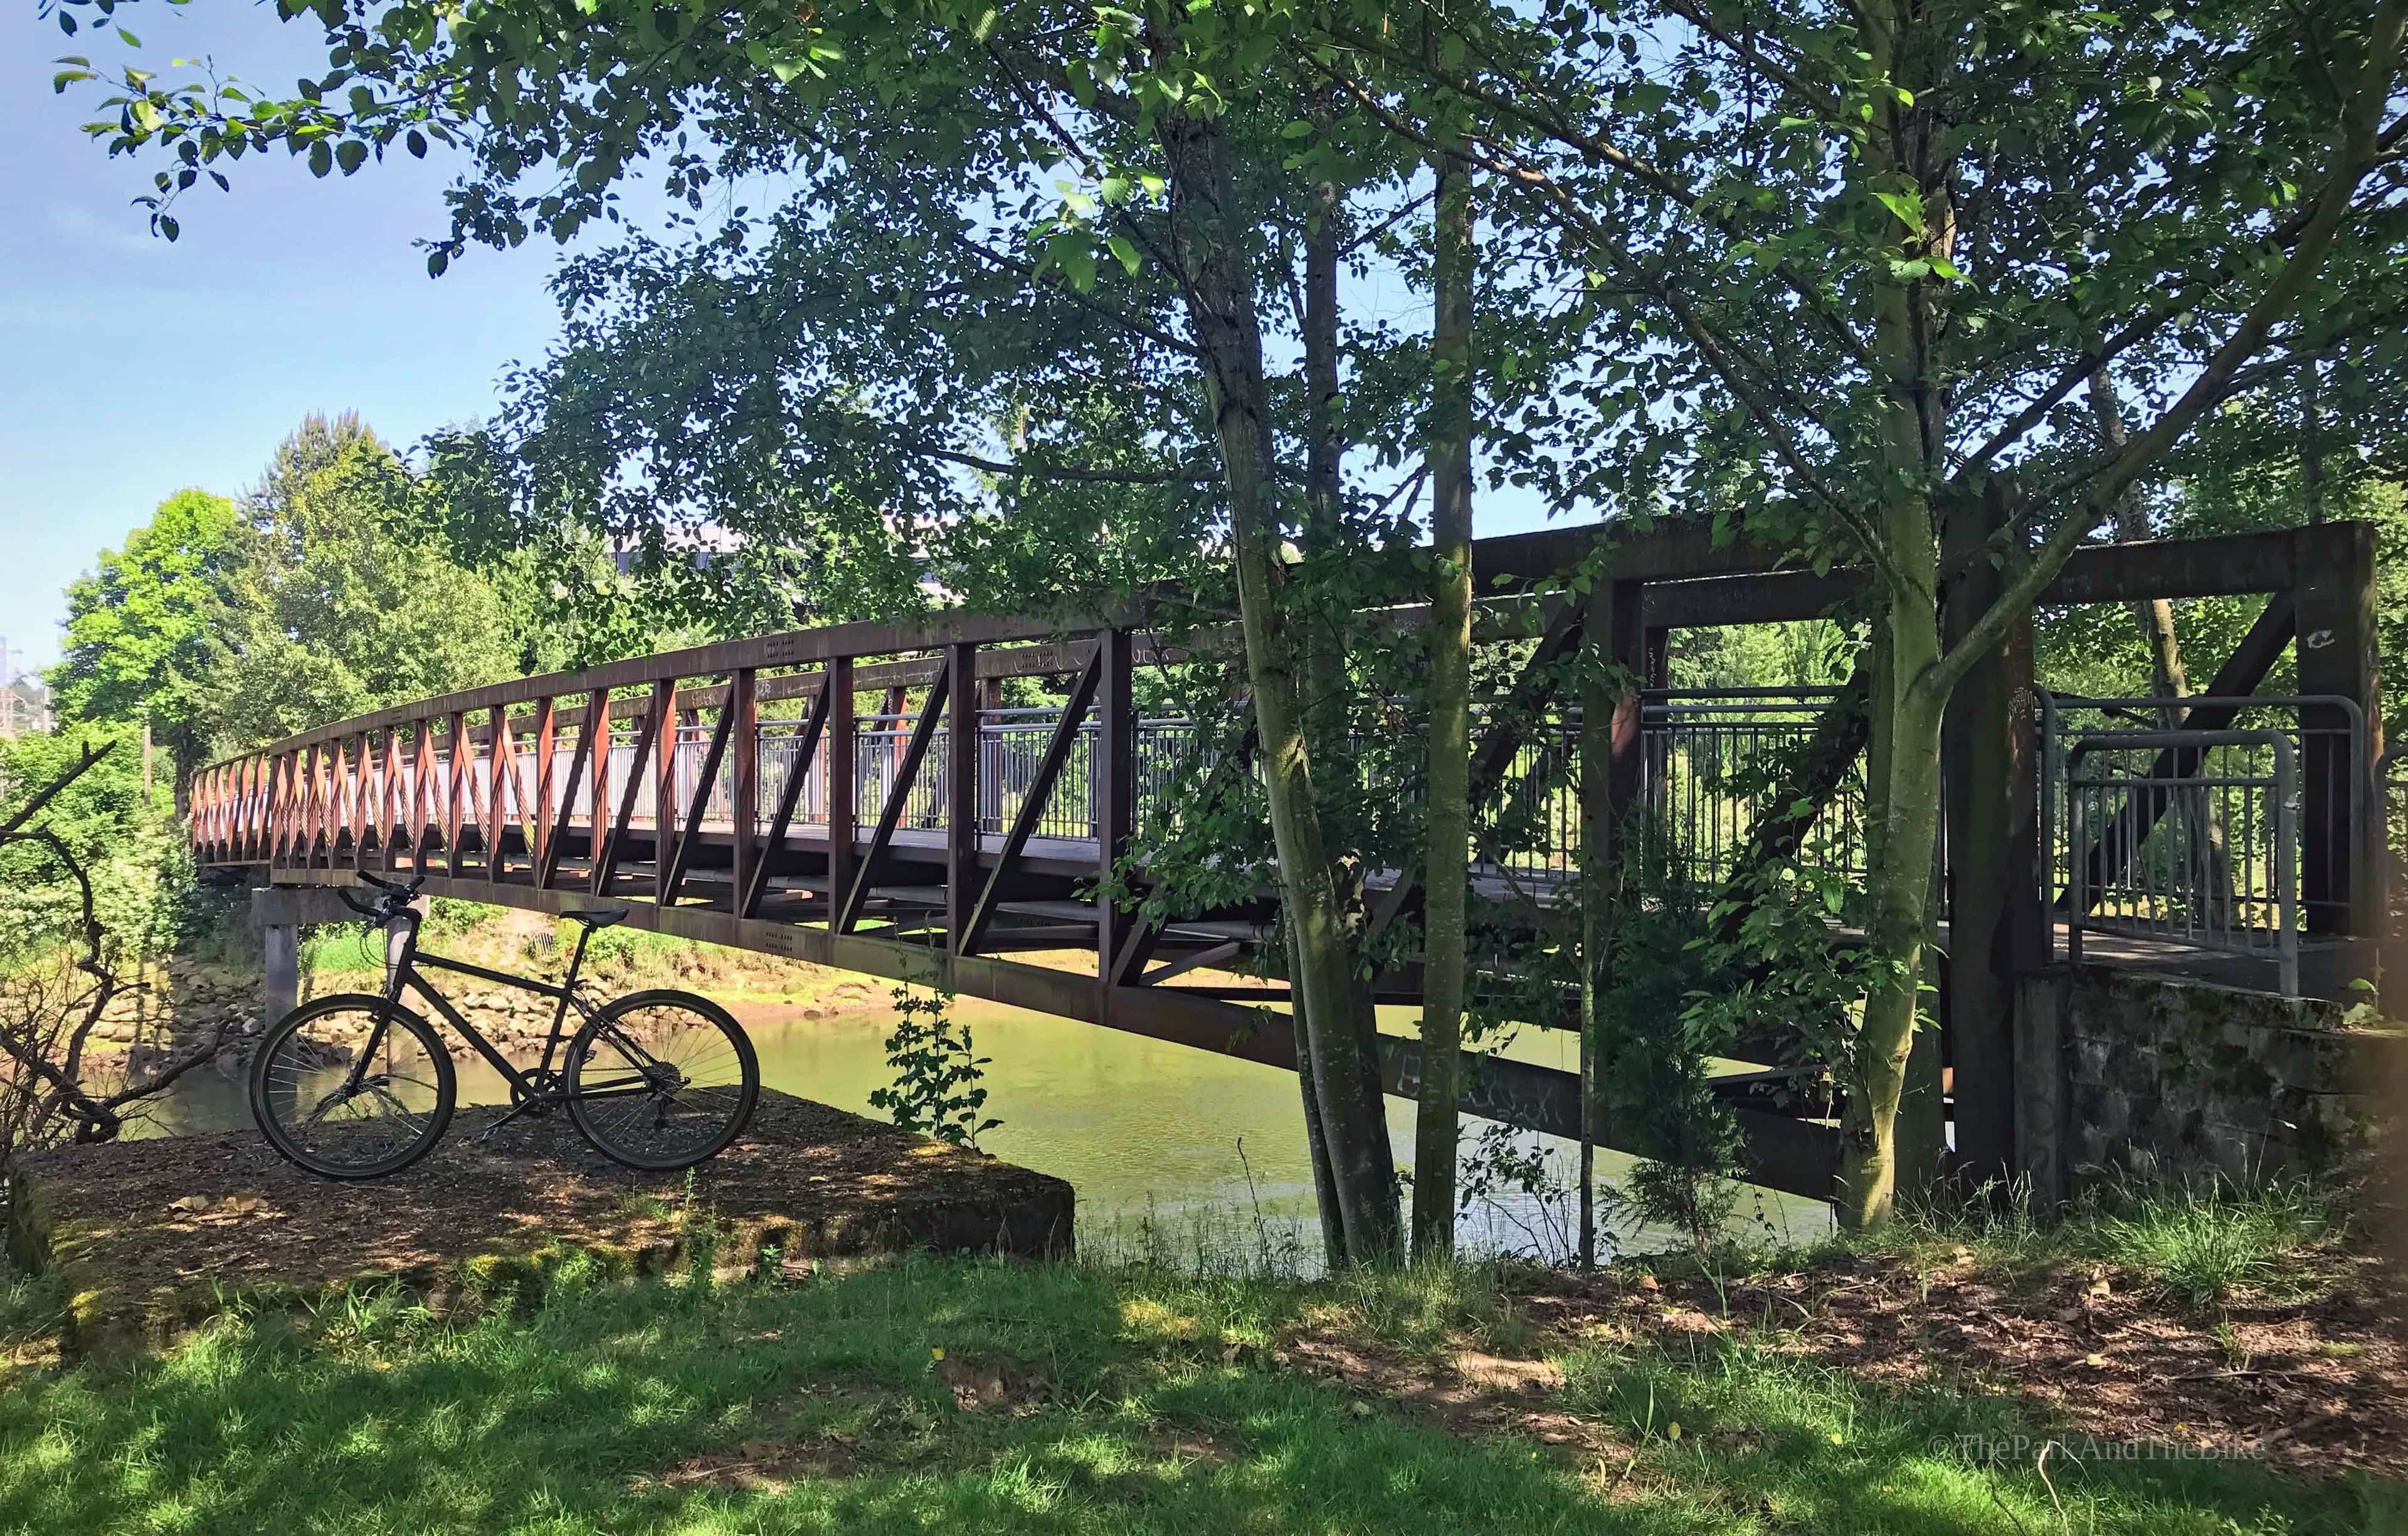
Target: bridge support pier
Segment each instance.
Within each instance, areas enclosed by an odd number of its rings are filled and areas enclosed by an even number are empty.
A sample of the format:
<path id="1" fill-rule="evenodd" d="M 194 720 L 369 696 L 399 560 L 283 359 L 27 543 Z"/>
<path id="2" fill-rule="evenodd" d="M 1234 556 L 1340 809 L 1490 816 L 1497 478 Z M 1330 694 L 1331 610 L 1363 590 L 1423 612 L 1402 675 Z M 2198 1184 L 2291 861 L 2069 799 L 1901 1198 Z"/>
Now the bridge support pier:
<path id="1" fill-rule="evenodd" d="M 263 1028 L 275 1022 L 298 1004 L 298 928 L 292 923 L 273 923 L 260 928 L 265 958 L 261 1021 Z"/>
<path id="2" fill-rule="evenodd" d="M 332 887 L 262 887 L 251 889 L 251 922 L 262 937 L 264 956 L 261 1019 L 263 1027 L 274 1023 L 299 1003 L 298 953 L 301 927 L 358 920 L 358 915 L 342 903 Z M 388 961 L 397 953 L 389 947 Z"/>

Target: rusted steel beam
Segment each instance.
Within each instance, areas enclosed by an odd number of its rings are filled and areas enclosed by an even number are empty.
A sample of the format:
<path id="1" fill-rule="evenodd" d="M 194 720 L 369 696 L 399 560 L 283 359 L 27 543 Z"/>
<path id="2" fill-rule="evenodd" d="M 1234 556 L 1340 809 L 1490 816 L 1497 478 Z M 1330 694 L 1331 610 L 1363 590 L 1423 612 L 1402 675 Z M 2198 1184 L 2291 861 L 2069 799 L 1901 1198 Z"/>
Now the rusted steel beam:
<path id="1" fill-rule="evenodd" d="M 672 857 L 662 882 L 662 904 L 674 905 L 700 839 L 700 830 L 736 721 L 736 711 L 723 708 L 697 772 Z"/>
<path id="2" fill-rule="evenodd" d="M 420 719 L 417 745 L 417 767 L 409 781 L 409 868 L 426 873 L 426 844 L 440 814 L 436 764 L 436 722 L 432 719 Z"/>
<path id="3" fill-rule="evenodd" d="M 444 777 L 442 820 L 446 874 L 457 879 L 464 870 L 463 829 L 464 805 L 475 761 L 463 713 L 454 710 L 446 715 L 448 737 L 447 769 Z"/>
<path id="4" fill-rule="evenodd" d="M 335 818 L 334 835 L 330 848 L 330 862 L 347 856 L 353 869 L 360 867 L 360 819 L 357 813 L 358 781 L 353 770 L 352 737 L 337 737 L 333 762 Z M 366 743 L 364 732 L 357 739 L 364 755 Z M 351 840 L 347 848 L 343 842 L 347 832 Z"/>
<path id="5" fill-rule="evenodd" d="M 399 868 L 399 839 L 408 828 L 408 815 L 403 798 L 410 779 L 403 766 L 405 748 L 401 727 L 391 727 L 385 732 L 384 774 L 381 799 L 383 809 L 380 851 L 385 870 L 390 874 Z"/>
<path id="6" fill-rule="evenodd" d="M 992 618 L 954 612 L 912 624 L 857 623 L 745 638 L 571 672 L 511 680 L 318 726 L 264 748 L 270 753 L 291 750 L 426 714 L 485 711 L 498 705 L 753 668 L 804 668 L 838 657 L 908 656 L 967 641 L 987 648 L 981 676 L 1065 675 L 1084 663 L 1081 647 L 1057 637 L 1102 626 L 1100 616 L 1061 620 Z M 1791 550 L 1720 534 L 1702 519 L 1658 519 L 1642 527 L 1600 523 L 1476 541 L 1474 559 L 1485 590 L 1498 576 L 1522 582 L 1549 581 L 1577 567 L 1601 542 L 1611 546 L 1601 572 L 1609 579 L 1675 582 L 1692 590 L 1665 594 L 1667 604 L 1710 600 L 1703 577 L 1767 576 L 1802 591 L 1798 573 L 1777 569 Z M 2289 590 L 2297 584 L 2302 540 L 2337 539 L 2350 524 L 2331 522 L 2315 529 L 2093 547 L 2077 551 L 2042 600 L 2047 605 L 2127 601 L 2154 596 L 2211 596 Z M 862 668 L 857 687 L 914 686 L 932 676 L 937 662 L 905 661 Z M 809 691 L 804 674 L 779 685 Z M 1781 610 L 1799 617 L 1794 601 Z"/>
<path id="7" fill-rule="evenodd" d="M 2039 601 L 2043 607 L 2172 599 L 2261 594 L 2292 590 L 2316 565 L 2332 558 L 2329 547 L 2352 536 L 2335 531 L 2363 524 L 2329 523 L 2309 528 L 2084 547 L 2076 551 Z M 1790 569 L 1652 583 L 1645 599 L 1649 624 L 1665 628 L 1713 627 L 1805 619 L 1827 615 L 1865 588 L 1861 572 Z"/>
<path id="8" fill-rule="evenodd" d="M 593 855 L 590 889 L 595 895 L 609 895 L 622 858 L 636 803 L 646 779 L 647 765 L 659 747 L 659 730 L 666 710 L 650 706 L 641 718 L 618 806 Z"/>
<path id="9" fill-rule="evenodd" d="M 980 843 L 979 806 L 981 691 L 975 669 L 978 647 L 963 642 L 948 647 L 945 655 L 948 729 L 945 780 L 946 920 L 948 946 L 958 952 L 963 949 L 978 877 Z"/>
<path id="10" fill-rule="evenodd" d="M 1240 955 L 1244 948 L 1243 943 L 1234 940 L 1221 943 L 1168 963 L 1140 978 L 1138 984 L 1150 987 L 1159 985 L 1175 977 L 1197 970 L 1213 967 Z"/>
<path id="11" fill-rule="evenodd" d="M 1642 600 L 1647 625 L 1658 629 L 1684 629 L 1804 620 L 1822 617 L 1868 590 L 1863 573 L 1839 569 L 1821 574 L 1800 569 L 1650 583 Z"/>
<path id="12" fill-rule="evenodd" d="M 538 698 L 534 715 L 532 784 L 523 784 L 520 804 L 528 846 L 530 876 L 538 886 L 550 884 L 545 872 L 551 867 L 551 845 L 553 827 L 552 795 L 557 738 L 554 697 Z"/>
<path id="13" fill-rule="evenodd" d="M 326 747 L 324 744 L 314 744 L 307 750 L 306 761 L 308 793 L 308 810 L 301 862 L 307 867 L 315 867 L 319 861 L 327 822 L 328 781 L 332 767 L 325 762 Z"/>
<path id="14" fill-rule="evenodd" d="M 588 702 L 599 704 L 598 729 L 595 731 L 587 818 L 587 848 L 590 869 L 588 885 L 598 892 L 607 889 L 607 877 L 601 875 L 606 843 L 612 840 L 619 830 L 613 818 L 613 709 L 607 692 Z M 640 774 L 639 767 L 630 773 Z"/>
<path id="15" fill-rule="evenodd" d="M 850 657 L 832 658 L 826 669 L 825 786 L 828 837 L 826 924 L 830 932 L 838 931 L 853 883 L 858 785 L 856 755 L 857 736 L 854 665 Z"/>
<path id="16" fill-rule="evenodd" d="M 594 760 L 595 726 L 608 718 L 605 711 L 590 711 L 586 726 L 579 732 L 568 773 L 559 789 L 556 809 L 548 785 L 542 791 L 546 824 L 541 853 L 536 868 L 536 885 L 548 888 L 554 886 L 578 786 Z M 547 761 L 552 757 L 552 747 L 544 748 Z"/>
<path id="17" fill-rule="evenodd" d="M 838 932 L 848 933 L 858 924 L 881 860 L 891 843 L 932 741 L 937 724 L 942 718 L 949 688 L 949 676 L 941 672 L 930 686 L 903 758 L 897 767 L 868 847 L 839 910 L 836 925 Z"/>
<path id="18" fill-rule="evenodd" d="M 754 867 L 750 882 L 739 887 L 738 917 L 755 916 L 767 892 L 774 856 L 783 847 L 791 821 L 808 780 L 811 763 L 825 732 L 831 714 L 831 693 L 824 688 L 814 693 L 811 704 L 801 728 L 793 763 L 781 789 L 764 843 L 763 853 Z"/>
<path id="19" fill-rule="evenodd" d="M 2301 710 L 2300 897 L 2311 932 L 2376 936 L 2385 925 L 2381 882 L 2372 877 L 2386 855 L 2380 798 L 2369 799 L 2363 787 L 2381 755 L 2384 702 L 2379 680 L 2375 531 L 2370 523 L 2316 524 L 2289 531 L 2295 549 L 2296 665 L 2300 692 L 2336 696 L 2353 701 L 2366 728 L 2353 761 L 2346 710 L 2319 704 Z"/>
<path id="20" fill-rule="evenodd" d="M 409 718 L 422 711 L 459 709 L 470 711 L 687 677 L 730 674 L 741 668 L 783 669 L 825 662 L 838 657 L 910 655 L 965 642 L 987 645 L 1044 641 L 1098 627 L 1098 619 L 1043 619 L 984 616 L 953 610 L 913 623 L 856 622 L 730 640 L 678 651 L 627 659 L 590 668 L 509 680 L 392 707 L 315 728 L 269 746 L 269 749 L 288 749 Z"/>
<path id="21" fill-rule="evenodd" d="M 1097 975 L 1111 985 L 1114 965 L 1134 919 L 1121 913 L 1110 889 L 1135 840 L 1135 752 L 1137 716 L 1133 690 L 1134 648 L 1131 633 L 1112 628 L 1098 634 L 1096 700 L 1100 729 L 1090 771 L 1095 782 L 1097 822 L 1097 874 L 1102 886 L 1097 898 Z"/>
<path id="22" fill-rule="evenodd" d="M 677 834 L 675 796 L 678 747 L 675 679 L 654 682 L 649 703 L 653 738 L 653 827 L 654 900 L 666 905 L 670 897 L 670 868 L 673 856 L 672 844 Z"/>
<path id="23" fill-rule="evenodd" d="M 755 867 L 762 854 L 757 845 L 759 785 L 759 731 L 758 674 L 752 669 L 740 669 L 732 679 L 726 702 L 722 705 L 723 722 L 731 732 L 731 804 L 727 810 L 731 832 L 731 904 L 740 912 L 745 893 L 751 889 Z"/>
<path id="24" fill-rule="evenodd" d="M 487 798 L 485 807 L 484 862 L 487 877 L 496 884 L 503 883 L 507 871 L 502 834 L 507 796 L 516 752 L 513 735 L 509 723 L 506 705 L 494 705 L 488 713 Z"/>
<path id="25" fill-rule="evenodd" d="M 2286 590 L 2297 584 L 2295 548 L 2290 530 L 2221 535 L 2208 538 L 2157 540 L 2087 547 L 2077 550 L 2042 598 L 2042 606 L 2238 595 Z"/>
<path id="26" fill-rule="evenodd" d="M 962 930 L 957 952 L 977 953 L 982 936 L 994 918 L 1005 884 L 1019 865 L 1027 842 L 1038 826 L 1095 698 L 1102 676 L 1098 654 L 1092 654 L 1086 666 L 1081 671 L 996 858 L 996 863 Z"/>

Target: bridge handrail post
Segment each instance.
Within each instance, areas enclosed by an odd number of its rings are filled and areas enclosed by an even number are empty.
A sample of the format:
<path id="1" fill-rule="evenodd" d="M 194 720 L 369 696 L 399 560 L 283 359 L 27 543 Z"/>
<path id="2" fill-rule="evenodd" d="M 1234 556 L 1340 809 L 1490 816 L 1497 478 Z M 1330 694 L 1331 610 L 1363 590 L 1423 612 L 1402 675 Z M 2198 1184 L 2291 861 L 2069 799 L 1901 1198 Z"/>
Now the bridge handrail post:
<path id="1" fill-rule="evenodd" d="M 838 929 L 841 906 L 853 877 L 858 784 L 856 749 L 858 730 L 854 687 L 854 658 L 838 655 L 826 660 L 824 686 L 828 691 L 823 773 L 828 838 L 826 920 L 831 935 Z"/>
<path id="2" fill-rule="evenodd" d="M 677 832 L 676 791 L 677 717 L 675 701 L 676 678 L 655 680 L 649 704 L 654 738 L 652 768 L 653 780 L 652 815 L 655 901 L 666 902 L 672 858 L 671 846 Z"/>
<path id="3" fill-rule="evenodd" d="M 1111 876 L 1134 841 L 1137 717 L 1133 693 L 1134 635 L 1126 630 L 1112 628 L 1097 633 L 1099 673 L 1097 689 L 1098 737 L 1091 775 L 1096 789 L 1098 876 L 1106 888 L 1097 897 L 1098 976 L 1110 987 L 1126 927 L 1108 891 Z"/>
<path id="4" fill-rule="evenodd" d="M 944 786 L 946 837 L 946 945 L 950 953 L 963 954 L 970 913 L 978 894 L 979 825 L 980 692 L 976 676 L 977 646 L 969 642 L 947 645 L 944 663 L 950 675 L 947 694 L 947 746 Z"/>
<path id="5" fill-rule="evenodd" d="M 736 669 L 724 708 L 730 713 L 729 750 L 732 754 L 729 815 L 732 847 L 732 904 L 737 916 L 742 917 L 746 895 L 752 889 L 755 860 L 767 855 L 757 844 L 760 748 L 757 668 Z"/>

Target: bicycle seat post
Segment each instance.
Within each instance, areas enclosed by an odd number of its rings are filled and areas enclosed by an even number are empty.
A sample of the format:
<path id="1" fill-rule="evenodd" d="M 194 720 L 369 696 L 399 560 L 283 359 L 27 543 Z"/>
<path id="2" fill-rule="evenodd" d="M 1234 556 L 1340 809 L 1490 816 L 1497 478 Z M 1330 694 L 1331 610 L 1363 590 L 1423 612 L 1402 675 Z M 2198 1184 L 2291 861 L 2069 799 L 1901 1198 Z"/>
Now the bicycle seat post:
<path id="1" fill-rule="evenodd" d="M 413 905 L 394 903 L 388 906 L 385 923 L 387 933 L 387 970 L 384 991 L 388 1003 L 398 1002 L 406 980 L 414 964 L 422 916 Z"/>
<path id="2" fill-rule="evenodd" d="M 592 924 L 578 921 L 579 937 L 573 950 L 567 971 L 561 984 L 564 989 L 573 989 L 580 974 L 583 956 L 595 930 Z"/>

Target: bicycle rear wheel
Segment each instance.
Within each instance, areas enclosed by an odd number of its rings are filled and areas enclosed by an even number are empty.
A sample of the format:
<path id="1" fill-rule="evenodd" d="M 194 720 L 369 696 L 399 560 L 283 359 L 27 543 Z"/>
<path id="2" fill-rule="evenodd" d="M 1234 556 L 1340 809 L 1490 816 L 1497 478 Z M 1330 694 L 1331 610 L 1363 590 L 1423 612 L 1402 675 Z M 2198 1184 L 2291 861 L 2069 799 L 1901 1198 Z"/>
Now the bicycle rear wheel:
<path id="1" fill-rule="evenodd" d="M 623 1164 L 644 1171 L 674 1171 L 695 1165 L 721 1152 L 741 1132 L 758 1101 L 759 1076 L 756 1056 L 747 1035 L 730 1014 L 708 999 L 676 990 L 648 990 L 615 1000 L 592 1018 L 571 1042 L 567 1060 L 567 1103 L 573 1122 L 595 1148 Z"/>
<path id="2" fill-rule="evenodd" d="M 266 1140 L 279 1153 L 305 1169 L 334 1179 L 363 1179 L 396 1173 L 423 1157 L 442 1135 L 453 1113 L 456 1089 L 452 1063 L 432 1028 L 413 1012 L 368 994 L 337 994 L 312 1001 L 284 1017 L 261 1040 L 252 1061 L 249 1091 L 254 1118 Z M 373 1057 L 366 1049 L 373 1036 L 378 1042 Z"/>

